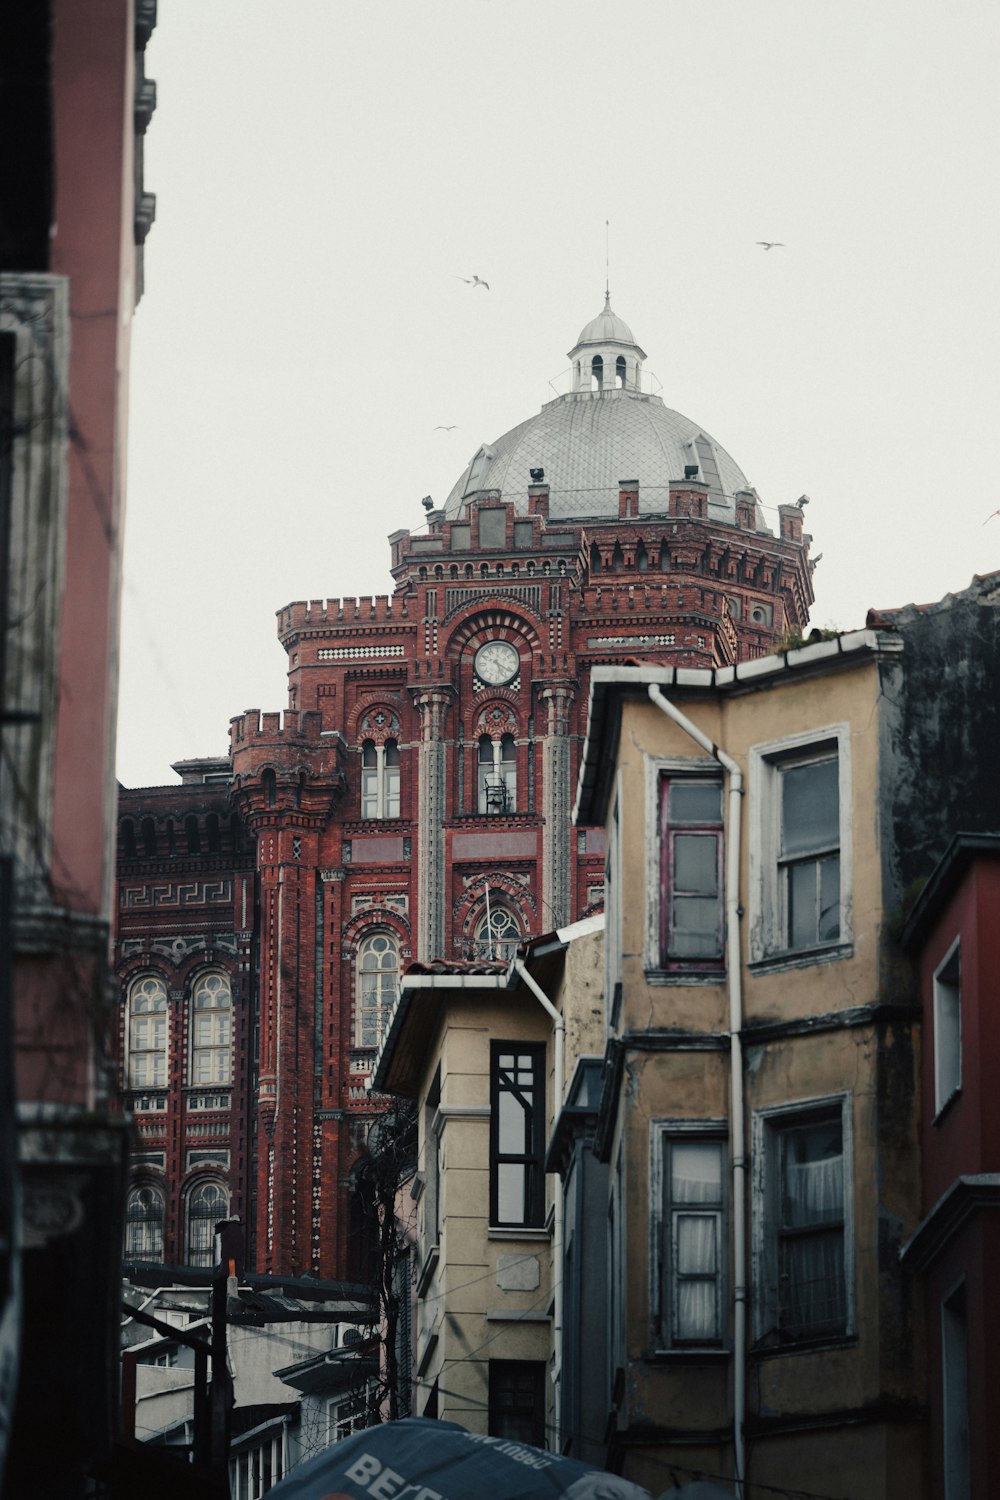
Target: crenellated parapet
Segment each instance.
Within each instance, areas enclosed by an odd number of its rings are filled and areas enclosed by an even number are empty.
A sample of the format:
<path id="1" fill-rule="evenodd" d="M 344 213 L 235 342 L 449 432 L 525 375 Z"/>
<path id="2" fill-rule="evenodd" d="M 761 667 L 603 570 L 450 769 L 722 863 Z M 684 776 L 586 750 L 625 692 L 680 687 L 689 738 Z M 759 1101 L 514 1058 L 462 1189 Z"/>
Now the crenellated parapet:
<path id="1" fill-rule="evenodd" d="M 296 639 L 336 627 L 395 624 L 408 618 L 408 603 L 405 595 L 373 595 L 324 600 L 298 601 L 287 605 L 277 612 L 278 637 L 286 647 L 294 643 Z"/>
<path id="2" fill-rule="evenodd" d="M 324 728 L 324 716 L 318 712 L 264 712 L 251 710 L 230 720 L 230 751 L 233 801 L 254 832 L 276 824 L 319 827 L 325 822 L 343 794 L 345 783 L 344 766 L 346 749 L 341 732 Z"/>

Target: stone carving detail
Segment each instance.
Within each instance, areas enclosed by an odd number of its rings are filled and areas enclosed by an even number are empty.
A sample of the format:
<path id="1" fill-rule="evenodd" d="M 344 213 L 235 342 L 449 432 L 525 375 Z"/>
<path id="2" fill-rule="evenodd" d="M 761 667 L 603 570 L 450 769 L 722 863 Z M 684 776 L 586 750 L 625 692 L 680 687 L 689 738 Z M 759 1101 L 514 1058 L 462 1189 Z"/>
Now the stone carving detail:
<path id="1" fill-rule="evenodd" d="M 170 939 L 153 939 L 150 946 L 152 952 L 163 956 L 177 966 L 193 953 L 206 951 L 206 941 L 205 937 L 185 936 L 178 936 Z"/>
<path id="2" fill-rule="evenodd" d="M 233 898 L 233 882 L 227 878 L 222 880 L 185 882 L 169 881 L 161 884 L 147 883 L 121 888 L 120 904 L 130 910 L 151 908 L 180 907 L 204 904 L 222 904 L 231 902 Z"/>
<path id="3" fill-rule="evenodd" d="M 382 705 L 377 705 L 365 713 L 359 724 L 359 738 L 372 740 L 376 744 L 383 744 L 389 739 L 398 739 L 400 735 L 400 724 L 396 715 Z"/>
<path id="4" fill-rule="evenodd" d="M 496 740 L 506 733 L 516 736 L 518 727 L 516 716 L 508 705 L 495 702 L 486 706 L 477 718 L 477 735 L 488 734 Z"/>

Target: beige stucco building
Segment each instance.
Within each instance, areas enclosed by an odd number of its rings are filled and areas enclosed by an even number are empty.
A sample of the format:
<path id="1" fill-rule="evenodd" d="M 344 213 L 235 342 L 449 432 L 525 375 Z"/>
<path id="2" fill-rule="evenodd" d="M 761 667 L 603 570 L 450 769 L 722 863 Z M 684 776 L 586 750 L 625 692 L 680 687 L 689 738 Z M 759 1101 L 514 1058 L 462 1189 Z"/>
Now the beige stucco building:
<path id="1" fill-rule="evenodd" d="M 394 1018 L 377 1066 L 376 1087 L 417 1100 L 419 1123 L 418 1170 L 410 1191 L 417 1207 L 417 1254 L 414 1413 L 455 1420 L 470 1430 L 560 1449 L 558 1430 L 564 1297 L 551 1268 L 562 1259 L 566 1230 L 562 1179 L 545 1171 L 545 1150 L 554 1130 L 555 1104 L 564 1098 L 579 1057 L 597 1060 L 604 1049 L 602 917 L 597 916 L 529 944 L 523 957 L 496 963 L 415 965 L 404 978 Z M 583 1456 L 599 1463 L 603 1451 Z"/>
<path id="2" fill-rule="evenodd" d="M 746 1478 L 746 1495 L 763 1497 L 782 1487 L 856 1499 L 923 1494 L 922 1341 L 911 1287 L 897 1255 L 919 1199 L 914 1058 L 917 1016 L 889 934 L 896 908 L 878 790 L 886 750 L 882 704 L 899 668 L 899 637 L 865 630 L 715 673 L 614 667 L 595 671 L 577 811 L 581 823 L 607 823 L 607 1051 L 596 1145 L 608 1168 L 609 1298 L 605 1388 L 611 1465 L 657 1493 L 674 1473 Z"/>

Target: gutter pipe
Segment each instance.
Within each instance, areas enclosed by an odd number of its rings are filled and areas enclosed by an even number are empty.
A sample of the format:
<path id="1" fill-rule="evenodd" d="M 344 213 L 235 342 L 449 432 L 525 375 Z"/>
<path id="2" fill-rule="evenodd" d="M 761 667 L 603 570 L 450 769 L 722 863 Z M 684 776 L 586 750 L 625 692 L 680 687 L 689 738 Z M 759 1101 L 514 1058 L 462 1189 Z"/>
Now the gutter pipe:
<path id="1" fill-rule="evenodd" d="M 553 1307 L 553 1352 L 554 1358 L 553 1383 L 556 1388 L 555 1419 L 552 1449 L 557 1453 L 561 1451 L 561 1374 L 563 1350 L 563 1272 L 562 1261 L 564 1230 L 564 1192 L 561 1174 L 556 1179 L 554 1186 L 552 1260 L 554 1288 Z M 521 959 L 515 956 L 513 968 L 552 1020 L 554 1031 L 554 1116 L 558 1117 L 563 1101 L 565 1065 L 565 1019 L 529 972 Z"/>
<path id="2" fill-rule="evenodd" d="M 743 774 L 737 763 L 712 741 L 664 695 L 656 684 L 648 685 L 648 696 L 654 704 L 723 767 L 729 779 L 728 798 L 726 881 L 727 938 L 726 943 L 731 1073 L 730 1132 L 733 1190 L 733 1275 L 734 1405 L 733 1421 L 734 1467 L 738 1497 L 744 1495 L 747 1342 L 746 1207 L 746 1177 L 744 1103 L 744 1063 L 742 1043 L 742 987 L 739 886 L 741 853 L 741 800 L 743 793 Z"/>

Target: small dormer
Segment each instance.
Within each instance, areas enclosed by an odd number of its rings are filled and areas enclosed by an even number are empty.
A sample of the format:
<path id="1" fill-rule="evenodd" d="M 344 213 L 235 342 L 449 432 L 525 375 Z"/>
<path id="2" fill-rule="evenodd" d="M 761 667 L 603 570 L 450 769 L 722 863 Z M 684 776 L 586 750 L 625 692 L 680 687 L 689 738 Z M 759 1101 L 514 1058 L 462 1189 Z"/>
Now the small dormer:
<path id="1" fill-rule="evenodd" d="M 646 353 L 637 345 L 630 327 L 610 308 L 610 296 L 606 294 L 604 310 L 583 328 L 574 347 L 569 354 L 572 365 L 572 390 L 602 393 L 618 389 L 637 390 L 641 389 L 641 372 Z"/>

